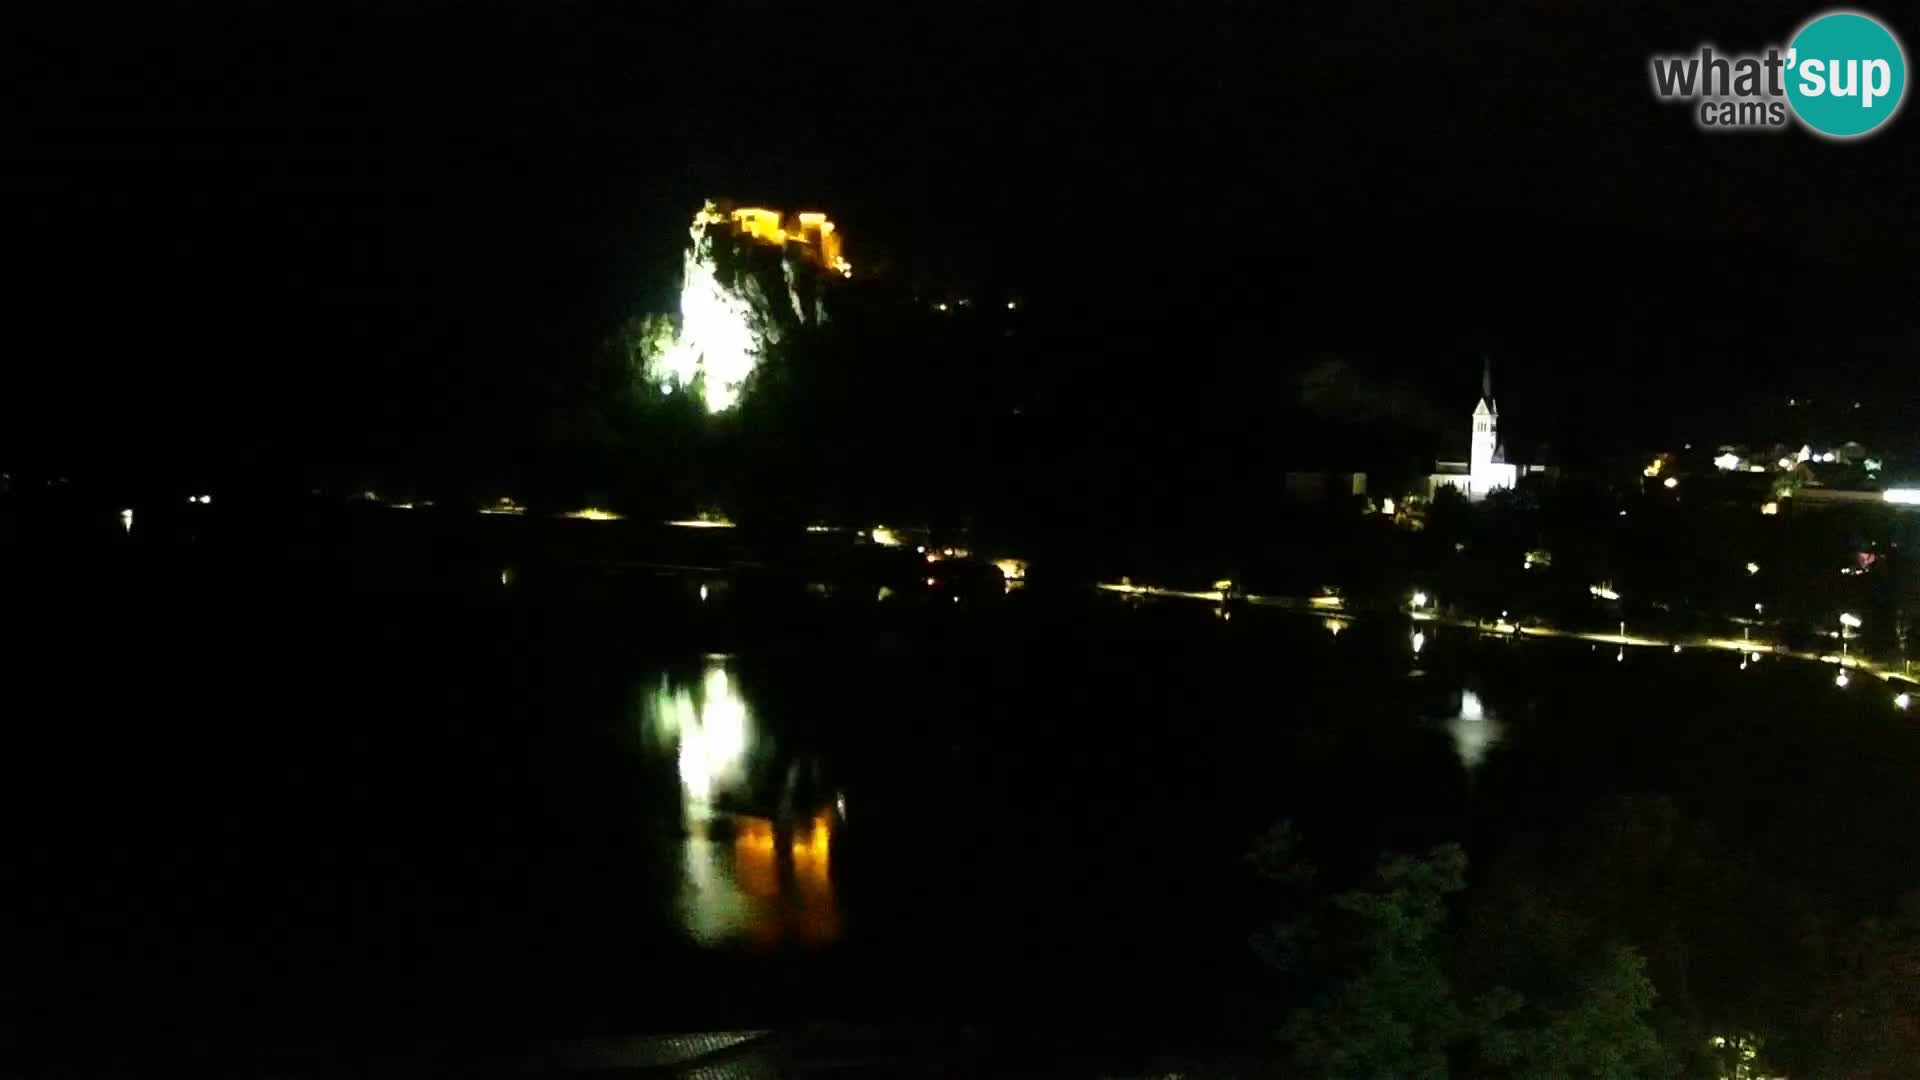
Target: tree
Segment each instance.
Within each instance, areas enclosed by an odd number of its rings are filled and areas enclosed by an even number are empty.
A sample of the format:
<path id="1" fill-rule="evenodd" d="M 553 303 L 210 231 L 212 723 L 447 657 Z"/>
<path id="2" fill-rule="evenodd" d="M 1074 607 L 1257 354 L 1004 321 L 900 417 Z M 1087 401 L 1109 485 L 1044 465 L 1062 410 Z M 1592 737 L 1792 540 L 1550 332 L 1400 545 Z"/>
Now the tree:
<path id="1" fill-rule="evenodd" d="M 1448 907 L 1466 887 L 1467 854 L 1457 844 L 1442 845 L 1423 858 L 1383 856 L 1373 886 L 1314 901 L 1312 869 L 1298 857 L 1299 839 L 1285 823 L 1265 836 L 1249 859 L 1281 899 L 1282 917 L 1253 941 L 1263 958 L 1306 982 L 1308 1002 L 1289 1013 L 1279 1033 L 1304 1075 L 1357 1080 L 1442 1080 L 1454 1074 L 1517 1080 L 1638 1080 L 1671 1072 L 1648 1016 L 1656 996 L 1644 957 L 1632 946 L 1608 942 L 1595 945 L 1589 926 L 1538 896 L 1509 910 L 1475 913 L 1511 929 L 1492 964 L 1480 962 L 1475 940 L 1460 937 Z M 1529 995 L 1487 975 L 1514 975 Z"/>
<path id="2" fill-rule="evenodd" d="M 1516 1080 L 1638 1080 L 1657 1075 L 1663 1057 L 1657 1036 L 1646 1018 L 1656 994 L 1643 957 L 1632 946 L 1618 945 L 1609 948 L 1595 965 L 1573 978 L 1569 993 L 1552 1005 L 1533 1005 L 1505 986 L 1496 986 L 1480 999 L 1478 1045 L 1483 1060 Z"/>
<path id="3" fill-rule="evenodd" d="M 1289 1015 L 1280 1037 L 1292 1045 L 1294 1061 L 1311 1075 L 1331 1078 L 1441 1080 L 1449 1075 L 1448 1048 L 1466 1033 L 1466 1023 L 1438 954 L 1436 940 L 1446 920 L 1446 898 L 1465 887 L 1466 855 L 1456 844 L 1437 848 L 1425 859 L 1387 857 L 1378 868 L 1379 889 L 1350 891 L 1332 898 L 1330 908 L 1350 919 L 1357 957 L 1350 971 L 1319 999 Z"/>
<path id="4" fill-rule="evenodd" d="M 1821 1059 L 1814 1075 L 1872 1080 L 1911 1075 L 1920 1057 L 1920 891 L 1906 895 L 1893 917 L 1866 919 L 1841 940 L 1821 1001 L 1827 1004 Z"/>

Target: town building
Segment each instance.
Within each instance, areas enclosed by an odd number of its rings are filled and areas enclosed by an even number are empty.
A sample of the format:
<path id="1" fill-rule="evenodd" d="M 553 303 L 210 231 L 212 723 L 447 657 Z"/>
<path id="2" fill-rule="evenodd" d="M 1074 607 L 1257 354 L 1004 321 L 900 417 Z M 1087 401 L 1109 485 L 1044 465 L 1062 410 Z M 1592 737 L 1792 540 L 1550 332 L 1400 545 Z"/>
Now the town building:
<path id="1" fill-rule="evenodd" d="M 1482 394 L 1472 414 L 1468 461 L 1436 461 L 1435 472 L 1429 475 L 1428 492 L 1430 496 L 1448 488 L 1457 491 L 1471 501 L 1480 501 L 1495 490 L 1516 488 L 1519 477 L 1547 471 L 1545 466 L 1520 466 L 1506 462 L 1506 450 L 1499 437 L 1499 411 L 1491 389 L 1491 362 L 1483 364 Z"/>

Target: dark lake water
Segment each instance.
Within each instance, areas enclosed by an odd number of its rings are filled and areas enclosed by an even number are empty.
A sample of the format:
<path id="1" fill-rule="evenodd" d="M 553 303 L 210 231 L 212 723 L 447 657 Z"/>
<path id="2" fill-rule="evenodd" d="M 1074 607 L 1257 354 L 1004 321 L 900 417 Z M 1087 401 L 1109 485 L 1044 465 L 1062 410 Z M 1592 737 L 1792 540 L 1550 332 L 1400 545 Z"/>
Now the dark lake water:
<path id="1" fill-rule="evenodd" d="M 79 1038 L 297 1047 L 841 1023 L 1063 1025 L 1125 1037 L 1205 1039 L 1261 1021 L 1268 995 L 1246 942 L 1264 915 L 1241 858 L 1267 824 L 1291 818 L 1327 876 L 1357 876 L 1381 853 L 1461 840 L 1478 861 L 1536 843 L 1621 794 L 1671 797 L 1761 864 L 1865 911 L 1911 883 L 1920 855 L 1920 816 L 1910 795 L 1920 740 L 1876 684 L 1839 690 L 1822 668 L 1550 643 L 1506 644 L 1423 627 L 1389 619 L 1348 623 L 1245 610 L 1227 622 L 1202 603 L 1134 603 L 1063 585 L 960 601 L 749 569 L 667 572 L 491 554 L 468 538 L 420 537 L 412 548 L 340 546 L 336 536 L 309 549 L 280 543 L 24 548 L 7 573 L 13 638 L 5 735 L 10 962 L 0 979 L 15 1040 L 34 1047 Z"/>

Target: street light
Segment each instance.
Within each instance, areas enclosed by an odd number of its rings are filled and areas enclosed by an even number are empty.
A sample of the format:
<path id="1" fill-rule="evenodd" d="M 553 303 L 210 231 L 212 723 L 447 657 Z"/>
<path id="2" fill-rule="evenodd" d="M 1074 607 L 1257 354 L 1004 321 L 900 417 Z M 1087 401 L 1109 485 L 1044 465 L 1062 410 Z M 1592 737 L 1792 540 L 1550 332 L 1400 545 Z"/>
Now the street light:
<path id="1" fill-rule="evenodd" d="M 1861 620 L 1856 616 L 1850 613 L 1843 613 L 1838 617 L 1843 627 L 1852 628 L 1859 628 L 1862 624 Z"/>
<path id="2" fill-rule="evenodd" d="M 1911 697 L 1909 693 L 1903 692 L 1895 696 L 1893 702 L 1896 708 L 1905 711 L 1910 707 L 1911 701 Z"/>

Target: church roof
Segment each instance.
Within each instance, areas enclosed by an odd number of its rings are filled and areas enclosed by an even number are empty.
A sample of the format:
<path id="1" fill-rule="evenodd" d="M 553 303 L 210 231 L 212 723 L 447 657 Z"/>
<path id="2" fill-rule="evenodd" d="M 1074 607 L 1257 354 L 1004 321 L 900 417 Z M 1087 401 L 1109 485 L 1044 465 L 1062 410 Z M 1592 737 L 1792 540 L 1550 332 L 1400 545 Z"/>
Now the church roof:
<path id="1" fill-rule="evenodd" d="M 1490 397 L 1482 396 L 1473 414 L 1475 417 L 1488 416 L 1497 416 L 1497 406 Z"/>

